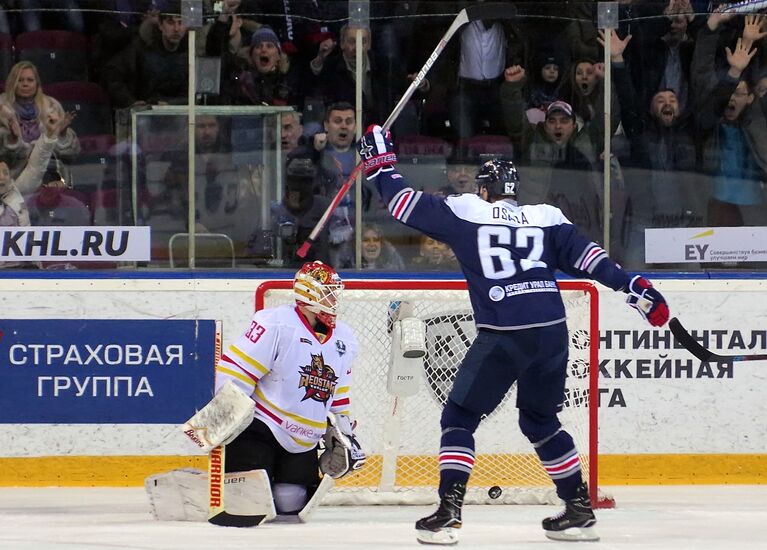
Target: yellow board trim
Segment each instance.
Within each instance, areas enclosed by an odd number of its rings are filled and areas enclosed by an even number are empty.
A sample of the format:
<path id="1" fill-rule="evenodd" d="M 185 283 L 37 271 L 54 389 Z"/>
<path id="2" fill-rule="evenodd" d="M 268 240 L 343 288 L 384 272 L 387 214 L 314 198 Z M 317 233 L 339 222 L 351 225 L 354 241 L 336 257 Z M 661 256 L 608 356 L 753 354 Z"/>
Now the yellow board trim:
<path id="1" fill-rule="evenodd" d="M 112 487 L 131 487 L 143 485 L 144 479 L 150 475 L 178 468 L 198 468 L 205 471 L 208 465 L 207 456 L 76 456 L 0 458 L 0 487 L 44 487 L 48 486 L 85 487 L 97 486 Z M 599 466 L 599 480 L 602 485 L 767 484 L 767 454 L 729 454 L 691 455 L 601 455 Z M 363 470 L 338 482 L 344 486 L 360 486 L 370 483 L 371 474 L 380 467 L 380 456 L 371 456 Z M 423 456 L 399 457 L 400 471 L 407 471 L 407 462 L 434 463 L 434 479 L 419 480 L 424 485 L 433 485 L 437 475 L 436 456 Z M 515 459 L 522 461 L 535 460 L 534 456 L 521 455 Z M 501 458 L 478 455 L 478 462 Z M 476 475 L 471 481 L 482 483 Z"/>

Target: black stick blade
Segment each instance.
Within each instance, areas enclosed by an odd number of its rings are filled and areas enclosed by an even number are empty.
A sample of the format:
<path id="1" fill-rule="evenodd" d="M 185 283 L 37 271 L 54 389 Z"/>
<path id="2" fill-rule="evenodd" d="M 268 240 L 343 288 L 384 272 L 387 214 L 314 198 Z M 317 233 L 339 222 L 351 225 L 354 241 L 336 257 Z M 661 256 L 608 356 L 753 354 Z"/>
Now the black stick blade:
<path id="1" fill-rule="evenodd" d="M 693 337 L 689 334 L 676 317 L 673 317 L 668 323 L 670 330 L 679 343 L 686 349 L 701 361 L 708 362 L 719 357 L 705 348 Z"/>
<path id="2" fill-rule="evenodd" d="M 241 515 L 235 515 L 224 512 L 222 512 L 208 519 L 208 521 L 213 524 L 221 526 L 236 527 L 254 527 L 260 525 L 265 520 L 266 516 L 262 515 L 247 516 Z"/>

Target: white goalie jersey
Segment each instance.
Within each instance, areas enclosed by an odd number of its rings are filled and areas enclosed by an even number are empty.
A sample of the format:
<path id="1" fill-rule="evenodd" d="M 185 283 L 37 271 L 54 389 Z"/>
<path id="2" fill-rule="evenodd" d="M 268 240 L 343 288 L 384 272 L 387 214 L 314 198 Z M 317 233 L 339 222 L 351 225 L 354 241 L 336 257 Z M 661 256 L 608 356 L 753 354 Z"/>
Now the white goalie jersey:
<path id="1" fill-rule="evenodd" d="M 290 452 L 305 452 L 317 444 L 326 430 L 328 412 L 349 416 L 352 364 L 358 349 L 358 343 L 350 327 L 340 321 L 322 341 L 293 305 L 284 305 L 256 312 L 247 331 L 227 348 L 216 368 L 216 392 L 230 380 L 255 400 L 255 416 L 266 424 L 283 447 Z"/>

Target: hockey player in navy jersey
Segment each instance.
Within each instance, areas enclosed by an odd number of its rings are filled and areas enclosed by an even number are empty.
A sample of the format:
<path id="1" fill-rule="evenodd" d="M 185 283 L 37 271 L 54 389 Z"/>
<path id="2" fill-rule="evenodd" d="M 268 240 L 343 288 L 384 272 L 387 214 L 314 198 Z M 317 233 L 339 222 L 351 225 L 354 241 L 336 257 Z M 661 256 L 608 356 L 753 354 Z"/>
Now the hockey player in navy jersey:
<path id="1" fill-rule="evenodd" d="M 491 160 L 481 166 L 476 177 L 477 193 L 440 197 L 413 189 L 395 169 L 397 160 L 390 136 L 378 126 L 370 126 L 358 146 L 367 178 L 374 183 L 390 212 L 399 221 L 451 246 L 466 277 L 478 334 L 461 365 L 441 417 L 439 507 L 435 513 L 416 522 L 417 540 L 427 544 L 456 544 L 466 486 L 475 462 L 474 434 L 482 417 L 489 414 L 498 406 L 513 383 L 517 381 L 517 403 L 520 429 L 531 443 L 566 507 L 562 512 L 541 522 L 547 537 L 558 540 L 599 540 L 593 527 L 596 522 L 586 485 L 582 480 L 579 456 L 571 435 L 563 430 L 557 416 L 563 405 L 569 342 L 564 307 L 555 278 L 557 269 L 575 277 L 594 279 L 613 289 L 628 293 L 627 301 L 653 326 L 664 326 L 670 313 L 664 297 L 642 276 L 631 276 L 613 261 L 599 245 L 582 236 L 557 207 L 544 204 L 519 206 L 516 201 L 520 180 L 511 161 Z"/>

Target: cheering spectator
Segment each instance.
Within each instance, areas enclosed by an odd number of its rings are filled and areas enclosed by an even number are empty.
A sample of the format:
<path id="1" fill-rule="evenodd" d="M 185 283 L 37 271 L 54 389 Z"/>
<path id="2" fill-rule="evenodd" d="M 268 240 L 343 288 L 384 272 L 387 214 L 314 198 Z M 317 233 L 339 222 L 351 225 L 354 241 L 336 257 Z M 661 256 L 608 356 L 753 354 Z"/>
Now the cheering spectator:
<path id="1" fill-rule="evenodd" d="M 273 105 L 302 105 L 303 101 L 296 69 L 291 69 L 286 56 L 282 52 L 278 37 L 270 27 L 263 26 L 252 35 L 247 59 L 242 63 L 242 71 L 233 69 L 225 99 L 234 104 Z"/>
<path id="2" fill-rule="evenodd" d="M 698 97 L 696 113 L 699 125 L 704 134 L 702 157 L 704 171 L 713 177 L 713 189 L 708 208 L 708 225 L 715 226 L 763 225 L 765 221 L 762 186 L 767 170 L 767 121 L 761 99 L 756 101 L 750 83 L 744 79 L 744 73 L 757 51 L 751 33 L 754 29 L 745 28 L 743 37 L 738 39 L 734 48 L 725 47 L 729 69 L 721 78 L 717 78 L 715 60 L 721 24 L 731 18 L 733 14 L 713 13 L 708 17 L 707 24 L 698 34 L 692 69 L 702 80 L 717 83 L 705 96 Z M 754 36 L 760 39 L 765 35 L 760 32 Z"/>
<path id="3" fill-rule="evenodd" d="M 447 184 L 453 193 L 463 193 L 476 192 L 475 176 L 477 171 L 476 166 L 477 163 L 456 148 L 456 151 L 448 158 L 446 170 Z"/>
<path id="4" fill-rule="evenodd" d="M 44 122 L 44 133 L 35 143 L 29 158 L 24 168 L 18 178 L 13 178 L 5 161 L 0 160 L 0 226 L 30 226 L 29 212 L 22 195 L 34 192 L 41 183 L 43 174 L 48 166 L 57 138 L 65 119 L 58 117 L 58 113 L 50 113 Z M 3 263 L 4 268 L 9 266 Z"/>
<path id="5" fill-rule="evenodd" d="M 694 48 L 694 42 L 688 30 L 693 18 L 689 0 L 671 0 L 665 11 L 666 17 L 657 17 L 642 19 L 632 26 L 632 46 L 627 53 L 632 53 L 628 61 L 633 73 L 633 81 L 638 93 L 638 98 L 641 105 L 647 105 L 656 92 L 662 89 L 674 90 L 682 113 L 688 109 L 690 71 Z"/>
<path id="6" fill-rule="evenodd" d="M 458 68 L 458 87 L 451 100 L 450 109 L 451 126 L 455 129 L 457 139 L 466 138 L 486 131 L 492 134 L 501 134 L 502 125 L 497 116 L 499 108 L 499 92 L 505 68 L 521 62 L 516 50 L 519 43 L 510 26 L 498 20 L 481 20 L 469 22 L 460 32 L 460 54 Z"/>
<path id="7" fill-rule="evenodd" d="M 356 166 L 356 153 L 353 147 L 356 118 L 353 106 L 345 101 L 331 104 L 327 109 L 324 124 L 325 132 L 314 135 L 314 148 L 321 152 L 319 163 L 320 167 L 321 193 L 327 197 L 333 197 Z M 356 207 L 353 193 L 347 193 L 334 212 L 329 222 L 330 263 L 340 269 L 351 267 L 353 263 L 354 252 L 352 246 L 354 212 Z"/>
<path id="8" fill-rule="evenodd" d="M 563 99 L 563 84 L 565 80 L 564 76 L 566 72 L 566 57 L 561 53 L 555 50 L 544 51 L 538 52 L 533 65 L 533 74 L 529 84 L 528 93 L 528 107 L 527 116 L 529 121 L 533 123 L 542 122 L 545 118 L 545 111 L 549 104 L 555 101 Z"/>
<path id="9" fill-rule="evenodd" d="M 525 103 L 522 92 L 525 79 L 525 70 L 517 65 L 506 70 L 504 83 L 501 89 L 501 101 L 505 121 L 519 162 L 518 169 L 528 181 L 535 181 L 536 185 L 520 191 L 519 204 L 551 203 L 559 207 L 568 218 L 579 225 L 593 239 L 601 237 L 599 185 L 599 176 L 595 169 L 598 156 L 587 128 L 578 130 L 574 109 L 569 103 L 562 101 L 551 103 L 547 109 L 544 122 L 530 124 L 525 113 Z"/>
<path id="10" fill-rule="evenodd" d="M 6 80 L 4 93 L 0 95 L 0 149 L 8 158 L 12 176 L 17 177 L 21 172 L 34 146 L 44 131 L 45 120 L 51 113 L 57 118 L 59 131 L 54 144 L 53 153 L 60 160 L 71 160 L 80 153 L 80 143 L 76 134 L 69 126 L 74 116 L 72 113 L 65 113 L 63 108 L 57 100 L 43 93 L 40 78 L 35 65 L 27 61 L 22 61 L 15 64 L 11 69 Z"/>
<path id="11" fill-rule="evenodd" d="M 334 44 L 332 40 L 327 39 L 318 45 L 318 54 L 310 63 L 311 72 L 317 76 L 317 84 L 326 102 L 346 102 L 351 104 L 355 103 L 356 43 L 355 29 L 347 25 L 341 28 L 339 47 L 340 53 L 331 54 Z M 372 120 L 383 120 L 413 79 L 414 75 L 408 75 L 401 67 L 387 76 L 393 85 L 383 86 L 374 81 L 380 74 L 376 60 L 370 53 L 372 38 L 370 29 L 364 28 L 362 32 L 362 45 L 363 51 L 361 72 L 363 76 L 362 86 L 362 109 L 365 116 L 364 124 Z M 405 124 L 412 125 L 415 118 L 415 107 L 409 103 L 399 118 L 397 128 L 402 132 Z M 428 80 L 424 80 L 419 88 L 419 93 L 425 93 L 429 88 Z"/>
<path id="12" fill-rule="evenodd" d="M 381 227 L 376 224 L 367 224 L 363 226 L 362 235 L 362 248 L 361 252 L 363 269 L 393 271 L 403 271 L 405 267 L 404 261 L 396 249 L 384 236 Z"/>
<path id="13" fill-rule="evenodd" d="M 460 268 L 456 259 L 449 246 L 424 234 L 420 238 L 419 255 L 412 259 L 412 268 L 419 271 L 459 271 Z"/>

